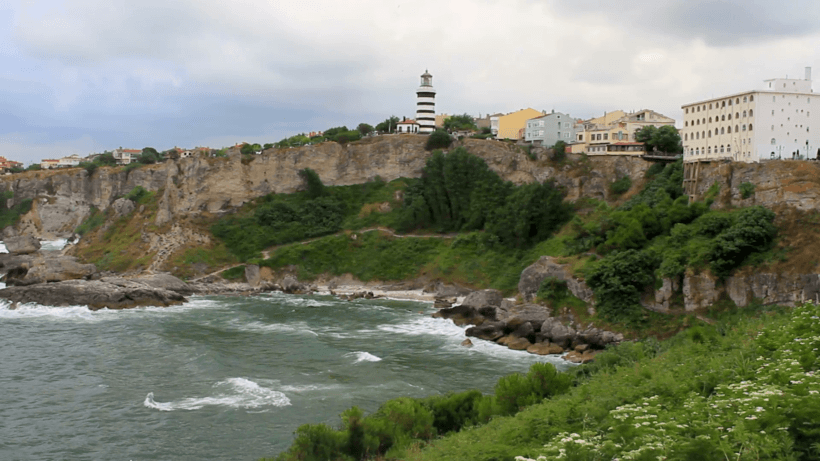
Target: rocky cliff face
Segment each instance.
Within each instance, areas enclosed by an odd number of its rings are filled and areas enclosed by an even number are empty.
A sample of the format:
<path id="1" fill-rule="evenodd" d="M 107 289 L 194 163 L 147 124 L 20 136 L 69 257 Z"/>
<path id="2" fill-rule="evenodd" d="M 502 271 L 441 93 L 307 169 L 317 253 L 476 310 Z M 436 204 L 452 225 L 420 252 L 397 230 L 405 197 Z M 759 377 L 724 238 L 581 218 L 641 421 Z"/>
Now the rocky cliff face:
<path id="1" fill-rule="evenodd" d="M 90 175 L 83 169 L 32 172 L 0 177 L 0 190 L 14 190 L 14 201 L 34 199 L 32 211 L 22 218 L 15 231 L 47 239 L 69 234 L 89 215 L 91 208 L 105 209 L 136 186 L 152 191 L 162 191 L 155 225 L 161 225 L 175 221 L 180 217 L 205 211 L 215 213 L 234 208 L 256 197 L 273 192 L 286 193 L 298 190 L 303 185 L 297 171 L 306 168 L 314 169 L 326 185 L 346 185 L 362 183 L 379 176 L 387 181 L 402 177 L 419 177 L 429 154 L 424 148 L 427 137 L 418 135 L 394 135 L 370 138 L 343 146 L 331 142 L 294 149 L 270 149 L 261 155 L 244 158 L 236 151 L 225 158 L 193 157 L 135 169 L 127 173 L 118 168 L 100 168 Z M 506 180 L 522 183 L 552 179 L 566 188 L 570 201 L 585 197 L 609 200 L 609 184 L 625 175 L 640 179 L 650 164 L 638 158 L 631 157 L 572 159 L 561 167 L 542 159 L 533 160 L 519 147 L 501 142 L 469 139 L 458 143 L 482 158 Z"/>

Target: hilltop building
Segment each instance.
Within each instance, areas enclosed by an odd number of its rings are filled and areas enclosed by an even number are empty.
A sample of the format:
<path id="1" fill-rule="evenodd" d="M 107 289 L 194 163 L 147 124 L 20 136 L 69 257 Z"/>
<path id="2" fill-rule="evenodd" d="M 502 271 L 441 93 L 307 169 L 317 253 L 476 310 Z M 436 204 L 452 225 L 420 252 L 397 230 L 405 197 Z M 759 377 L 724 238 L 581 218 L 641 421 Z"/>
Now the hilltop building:
<path id="1" fill-rule="evenodd" d="M 522 130 L 526 127 L 528 120 L 545 115 L 545 113 L 531 108 L 505 114 L 495 114 L 490 116 L 490 128 L 497 139 L 520 139 L 524 134 Z"/>
<path id="2" fill-rule="evenodd" d="M 396 124 L 396 133 L 420 133 L 420 125 L 414 120 L 404 119 L 406 120 L 401 121 Z"/>
<path id="3" fill-rule="evenodd" d="M 124 149 L 121 147 L 112 152 L 113 157 L 117 162 L 117 164 L 129 164 L 136 160 L 143 151 L 139 149 Z"/>
<path id="4" fill-rule="evenodd" d="M 432 76 L 427 70 L 421 76 L 421 83 L 416 92 L 417 98 L 416 120 L 419 126 L 418 132 L 422 134 L 431 134 L 435 129 L 436 120 L 435 111 L 435 101 L 436 91 L 432 84 Z"/>
<path id="5" fill-rule="evenodd" d="M 804 79 L 779 78 L 764 80 L 763 88 L 700 101 L 682 106 L 684 113 L 684 126 L 681 134 L 684 150 L 684 162 L 692 162 L 725 159 L 747 162 L 784 158 L 817 158 L 820 151 L 820 95 L 812 93 L 811 68 L 806 67 Z"/>
<path id="6" fill-rule="evenodd" d="M 523 137 L 525 141 L 530 142 L 536 145 L 547 146 L 553 146 L 559 141 L 563 141 L 568 144 L 574 141 L 576 137 L 576 132 L 578 127 L 577 120 L 564 113 L 552 111 L 550 114 L 545 115 L 528 120 Z"/>
<path id="7" fill-rule="evenodd" d="M 576 132 L 575 141 L 569 150 L 573 153 L 586 153 L 590 155 L 606 155 L 611 154 L 622 155 L 627 154 L 640 155 L 645 152 L 644 144 L 636 140 L 636 132 L 646 126 L 654 126 L 658 128 L 669 125 L 674 126 L 675 120 L 649 109 L 645 109 L 634 112 L 628 113 L 621 110 L 606 113 L 602 116 L 582 122 L 583 130 L 579 126 Z"/>

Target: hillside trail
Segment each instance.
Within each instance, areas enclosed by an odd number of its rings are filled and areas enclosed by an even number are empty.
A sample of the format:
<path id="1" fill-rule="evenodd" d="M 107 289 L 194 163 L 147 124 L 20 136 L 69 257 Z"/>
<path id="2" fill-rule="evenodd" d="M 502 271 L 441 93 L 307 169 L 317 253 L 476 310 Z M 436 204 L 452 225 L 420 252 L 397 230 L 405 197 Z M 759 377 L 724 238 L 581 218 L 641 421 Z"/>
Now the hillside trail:
<path id="1" fill-rule="evenodd" d="M 378 226 L 357 230 L 344 230 L 334 233 L 298 242 L 300 245 L 306 245 L 326 237 L 342 235 L 359 234 L 376 231 L 382 232 L 396 238 L 434 238 L 451 239 L 456 237 L 460 234 L 455 233 L 443 234 L 397 234 L 394 230 L 384 227 Z M 208 274 L 192 279 L 191 282 L 197 282 L 207 278 L 221 273 L 227 270 L 245 265 L 245 263 L 238 263 L 218 270 Z M 269 259 L 272 252 L 286 245 L 291 245 L 294 243 L 288 243 L 274 246 L 262 251 L 262 259 Z"/>

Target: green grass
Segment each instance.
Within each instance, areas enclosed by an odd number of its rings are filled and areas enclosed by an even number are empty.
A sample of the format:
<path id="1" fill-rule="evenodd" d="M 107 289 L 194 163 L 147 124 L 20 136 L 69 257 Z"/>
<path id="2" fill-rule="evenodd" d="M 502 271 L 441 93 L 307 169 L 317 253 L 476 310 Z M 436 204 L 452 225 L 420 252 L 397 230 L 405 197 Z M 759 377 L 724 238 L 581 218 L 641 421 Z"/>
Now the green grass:
<path id="1" fill-rule="evenodd" d="M 245 265 L 239 266 L 228 269 L 220 273 L 223 279 L 234 281 L 245 281 Z"/>
<path id="2" fill-rule="evenodd" d="M 102 212 L 95 207 L 91 206 L 91 214 L 75 229 L 75 233 L 76 233 L 82 236 L 91 231 L 103 225 L 107 216 Z"/>

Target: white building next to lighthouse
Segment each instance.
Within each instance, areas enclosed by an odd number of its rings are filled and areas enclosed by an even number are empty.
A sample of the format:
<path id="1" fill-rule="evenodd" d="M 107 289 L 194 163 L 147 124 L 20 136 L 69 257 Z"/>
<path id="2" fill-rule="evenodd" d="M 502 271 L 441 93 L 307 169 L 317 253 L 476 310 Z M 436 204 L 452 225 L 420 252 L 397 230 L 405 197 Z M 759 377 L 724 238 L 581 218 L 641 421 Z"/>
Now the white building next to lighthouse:
<path id="1" fill-rule="evenodd" d="M 431 134 L 435 129 L 435 99 L 436 91 L 432 85 L 432 76 L 427 70 L 421 76 L 421 83 L 416 93 L 417 97 L 416 123 L 419 127 L 418 131 L 422 134 Z"/>
<path id="2" fill-rule="evenodd" d="M 816 159 L 820 150 L 820 95 L 812 92 L 811 68 L 806 67 L 804 79 L 777 78 L 764 81 L 763 89 L 743 92 L 684 105 L 684 125 L 681 131 L 685 162 L 691 162 L 728 159 L 752 163 L 771 159 Z"/>

